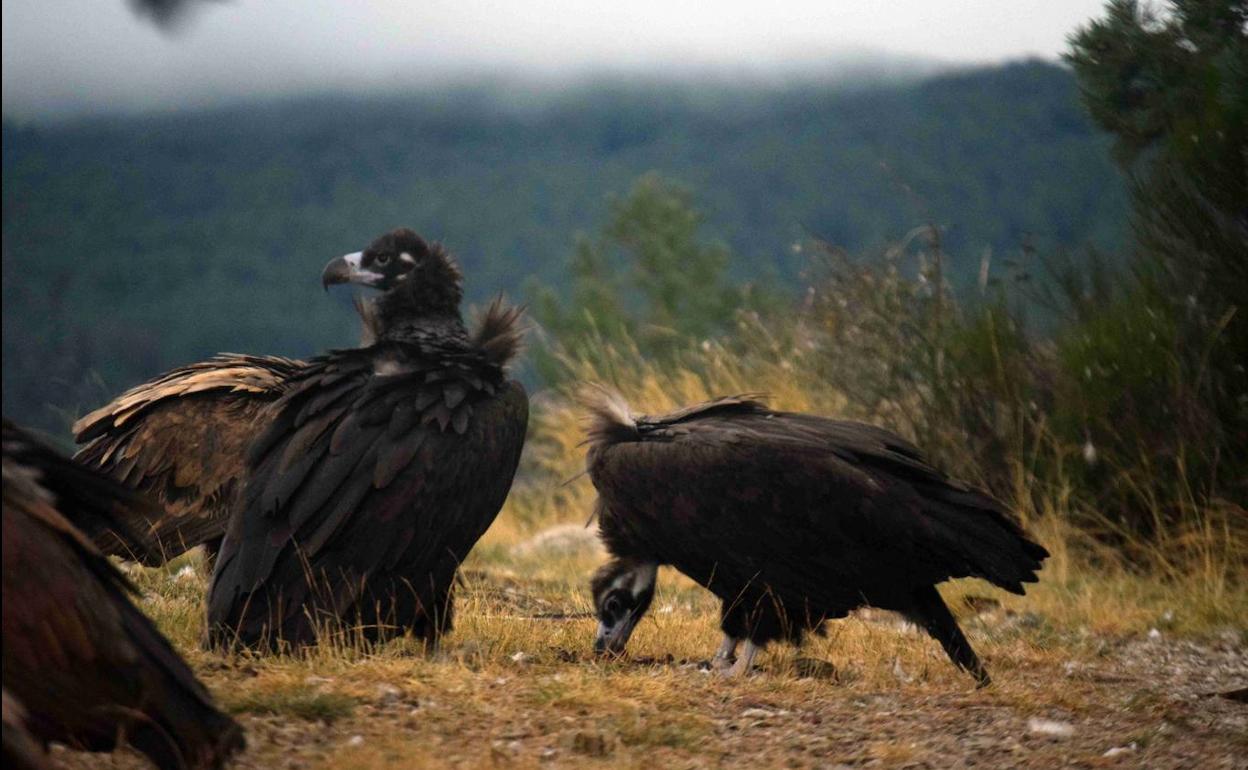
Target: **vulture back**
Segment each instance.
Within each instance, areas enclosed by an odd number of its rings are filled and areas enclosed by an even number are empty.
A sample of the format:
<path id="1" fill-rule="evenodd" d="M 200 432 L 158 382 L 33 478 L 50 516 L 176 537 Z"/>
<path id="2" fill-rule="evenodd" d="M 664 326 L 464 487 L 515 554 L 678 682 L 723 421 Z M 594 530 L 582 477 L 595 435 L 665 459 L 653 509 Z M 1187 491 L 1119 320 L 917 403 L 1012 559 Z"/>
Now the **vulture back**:
<path id="1" fill-rule="evenodd" d="M 240 726 L 216 709 L 205 689 L 153 623 L 128 600 L 134 587 L 73 522 L 81 522 L 90 529 L 119 524 L 111 520 L 120 508 L 139 519 L 155 516 L 150 504 L 130 490 L 77 466 L 5 421 L 3 444 L 3 687 L 22 702 L 30 731 L 44 741 L 55 740 L 76 748 L 94 751 L 113 750 L 120 736 L 162 768 L 217 768 L 244 745 Z"/>

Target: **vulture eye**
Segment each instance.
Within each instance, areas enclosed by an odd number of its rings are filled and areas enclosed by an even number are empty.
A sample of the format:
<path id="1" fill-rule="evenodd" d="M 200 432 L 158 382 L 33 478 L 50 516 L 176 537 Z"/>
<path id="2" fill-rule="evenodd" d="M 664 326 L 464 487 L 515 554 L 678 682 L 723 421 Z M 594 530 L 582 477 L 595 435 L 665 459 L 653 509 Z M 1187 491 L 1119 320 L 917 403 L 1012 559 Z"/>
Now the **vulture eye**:
<path id="1" fill-rule="evenodd" d="M 610 596 L 606 601 L 603 608 L 604 614 L 609 617 L 614 617 L 622 613 L 622 607 L 620 600 L 615 596 Z"/>
<path id="2" fill-rule="evenodd" d="M 383 253 L 377 257 L 378 264 L 385 266 L 390 260 L 390 255 Z"/>

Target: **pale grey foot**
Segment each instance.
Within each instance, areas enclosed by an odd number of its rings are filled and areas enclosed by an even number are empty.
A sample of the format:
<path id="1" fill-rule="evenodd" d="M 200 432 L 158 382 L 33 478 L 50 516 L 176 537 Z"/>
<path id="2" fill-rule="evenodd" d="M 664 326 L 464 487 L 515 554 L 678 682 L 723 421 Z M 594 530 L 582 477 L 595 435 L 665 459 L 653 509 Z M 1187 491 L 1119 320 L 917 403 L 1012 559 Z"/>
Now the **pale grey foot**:
<path id="1" fill-rule="evenodd" d="M 746 639 L 744 647 L 744 652 L 731 667 L 724 672 L 725 676 L 735 678 L 748 674 L 752 669 L 754 661 L 761 647 Z"/>
<path id="2" fill-rule="evenodd" d="M 724 634 L 721 644 L 709 663 L 712 670 L 722 670 L 731 666 L 736 659 L 736 651 L 740 640 Z"/>

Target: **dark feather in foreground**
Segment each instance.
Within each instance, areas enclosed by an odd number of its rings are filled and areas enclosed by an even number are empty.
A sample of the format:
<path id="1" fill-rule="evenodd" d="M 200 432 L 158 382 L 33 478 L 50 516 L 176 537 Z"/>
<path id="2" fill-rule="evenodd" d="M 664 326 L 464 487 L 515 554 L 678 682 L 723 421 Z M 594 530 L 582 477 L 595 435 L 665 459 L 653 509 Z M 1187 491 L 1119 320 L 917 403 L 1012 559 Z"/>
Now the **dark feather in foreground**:
<path id="1" fill-rule="evenodd" d="M 216 550 L 245 481 L 245 455 L 253 439 L 269 425 L 269 408 L 285 391 L 287 381 L 304 366 L 303 362 L 278 357 L 222 354 L 206 361 L 181 367 L 131 389 L 104 406 L 79 419 L 73 427 L 76 441 L 83 445 L 75 459 L 162 503 L 159 508 L 131 509 L 116 517 L 124 526 L 124 532 L 90 533 L 98 546 L 106 553 L 156 566 L 202 543 Z M 137 509 L 153 517 L 138 519 L 131 514 Z"/>
<path id="2" fill-rule="evenodd" d="M 397 231 L 377 240 L 368 250 L 335 260 L 325 269 L 325 283 L 364 282 L 384 292 L 360 307 L 367 332 L 365 347 L 331 352 L 315 359 L 289 383 L 289 390 L 274 406 L 274 418 L 248 451 L 249 482 L 225 539 L 210 588 L 208 613 L 210 645 L 274 648 L 314 643 L 325 628 L 353 627 L 374 639 L 406 631 L 432 641 L 451 626 L 453 580 L 459 564 L 496 516 L 511 485 L 525 436 L 528 402 L 522 386 L 507 378 L 504 367 L 516 346 L 518 313 L 496 302 L 475 337 L 468 334 L 459 317 L 460 275 L 449 255 L 409 231 Z"/>
<path id="3" fill-rule="evenodd" d="M 214 707 L 205 689 L 155 626 L 127 599 L 134 587 L 74 524 L 94 527 L 107 522 L 121 507 L 146 505 L 132 491 L 76 466 L 5 420 L 3 442 L 3 688 L 25 708 L 25 727 L 42 741 L 59 741 L 84 750 L 109 751 L 123 739 L 162 768 L 217 768 L 244 744 L 240 727 Z M 9 726 L 6 714 L 6 753 Z M 133 510 L 137 517 L 151 514 Z"/>
<path id="4" fill-rule="evenodd" d="M 52 765 L 39 741 L 31 735 L 27 726 L 25 710 L 6 688 L 2 694 L 3 730 L 3 747 L 2 762 L 6 770 L 50 770 Z"/>
<path id="5" fill-rule="evenodd" d="M 763 644 L 780 638 L 798 642 L 804 633 L 865 604 L 906 613 L 942 643 L 952 660 L 986 682 L 988 677 L 933 586 L 951 578 L 978 577 L 1020 595 L 1048 553 L 1029 539 L 1007 509 L 991 496 L 946 477 L 927 463 L 917 449 L 893 433 L 871 425 L 771 410 L 752 397 L 731 397 L 703 403 L 667 415 L 633 417 L 620 396 L 605 391 L 590 398 L 588 470 L 599 493 L 600 532 L 618 562 L 599 575 L 596 594 L 631 563 L 671 564 L 723 599 L 722 625 L 727 637 Z"/>

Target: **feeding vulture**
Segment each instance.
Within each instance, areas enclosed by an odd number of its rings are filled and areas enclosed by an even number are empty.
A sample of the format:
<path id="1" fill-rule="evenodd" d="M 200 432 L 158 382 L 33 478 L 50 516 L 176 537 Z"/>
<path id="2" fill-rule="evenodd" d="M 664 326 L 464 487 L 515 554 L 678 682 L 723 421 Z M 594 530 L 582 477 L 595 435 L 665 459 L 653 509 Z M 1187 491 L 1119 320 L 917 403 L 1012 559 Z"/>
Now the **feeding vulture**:
<path id="1" fill-rule="evenodd" d="M 111 751 L 122 740 L 148 756 L 159 768 L 217 768 L 244 745 L 241 727 L 216 708 L 202 685 L 157 628 L 127 597 L 137 589 L 80 531 L 121 524 L 113 519 L 118 510 L 153 505 L 139 494 L 68 460 L 5 420 L 3 426 L 3 682 L 5 693 L 5 755 L 9 757 L 11 725 L 22 725 L 41 742 L 56 741 L 88 751 Z M 21 750 L 20 731 L 12 730 L 14 752 Z"/>
<path id="2" fill-rule="evenodd" d="M 739 396 L 709 401 L 661 416 L 634 416 L 619 395 L 602 389 L 588 395 L 590 415 L 587 469 L 599 496 L 596 508 L 601 535 L 614 559 L 598 571 L 590 586 L 600 622 L 594 646 L 599 652 L 622 653 L 633 629 L 652 601 L 658 565 L 671 565 L 721 597 L 724 640 L 713 662 L 726 669 L 742 640 L 746 649 L 728 673 L 748 672 L 759 649 L 775 639 L 800 643 L 804 633 L 864 605 L 899 611 L 941 643 L 951 660 L 985 685 L 990 678 L 934 586 L 946 580 L 973 575 L 1020 595 L 1026 582 L 1033 582 L 1047 551 L 1032 541 L 1000 502 L 933 469 L 914 446 L 889 431 L 865 424 L 770 410 L 758 400 Z"/>
<path id="3" fill-rule="evenodd" d="M 83 445 L 74 458 L 155 499 L 160 505 L 118 512 L 122 525 L 117 531 L 92 533 L 97 545 L 106 553 L 156 566 L 202 543 L 215 553 L 246 477 L 245 457 L 251 442 L 267 423 L 269 407 L 285 392 L 286 382 L 304 366 L 303 362 L 279 357 L 224 354 L 176 369 L 129 390 L 110 403 L 82 417 L 72 426 L 76 441 Z"/>
<path id="4" fill-rule="evenodd" d="M 401 229 L 379 237 L 367 249 L 330 261 L 322 275 L 323 284 L 352 283 L 378 289 L 381 293 L 359 306 L 370 335 L 365 347 L 333 351 L 312 360 L 288 380 L 270 422 L 248 451 L 249 479 L 221 546 L 208 597 L 209 646 L 275 649 L 313 644 L 326 629 L 354 628 L 370 640 L 408 632 L 433 644 L 452 622 L 452 588 L 459 563 L 496 517 L 511 486 L 526 432 L 528 404 L 523 386 L 508 377 L 504 368 L 519 346 L 519 311 L 495 302 L 477 331 L 470 336 L 461 319 L 462 276 L 442 246 L 427 243 L 411 230 Z"/>

